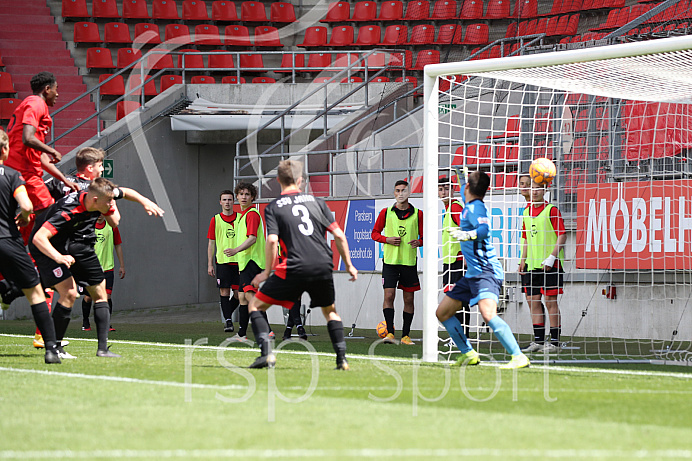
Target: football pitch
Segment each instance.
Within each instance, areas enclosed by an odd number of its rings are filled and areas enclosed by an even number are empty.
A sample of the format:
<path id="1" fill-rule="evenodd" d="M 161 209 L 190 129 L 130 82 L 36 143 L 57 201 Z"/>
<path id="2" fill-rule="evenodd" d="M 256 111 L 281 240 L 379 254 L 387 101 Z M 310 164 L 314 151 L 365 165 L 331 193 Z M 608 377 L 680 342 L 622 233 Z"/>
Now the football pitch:
<path id="1" fill-rule="evenodd" d="M 0 322 L 0 459 L 334 459 L 619 459 L 692 459 L 692 370 L 687 367 L 636 365 L 541 366 L 535 359 L 530 369 L 501 371 L 491 363 L 461 369 L 418 362 L 421 346 L 375 345 L 375 331 L 355 331 L 366 339 L 348 339 L 350 372 L 334 371 L 334 357 L 325 328 L 314 327 L 309 342 L 315 353 L 308 353 L 305 344 L 287 344 L 277 354 L 277 367 L 272 370 L 246 370 L 259 351 L 241 344 L 219 347 L 227 336 L 220 332 L 219 323 L 166 324 L 128 324 L 111 335 L 112 350 L 123 355 L 121 359 L 96 358 L 95 332 L 79 332 L 79 320 L 73 320 L 68 331 L 68 351 L 79 358 L 54 366 L 44 365 L 41 352 L 31 346 L 31 321 Z"/>

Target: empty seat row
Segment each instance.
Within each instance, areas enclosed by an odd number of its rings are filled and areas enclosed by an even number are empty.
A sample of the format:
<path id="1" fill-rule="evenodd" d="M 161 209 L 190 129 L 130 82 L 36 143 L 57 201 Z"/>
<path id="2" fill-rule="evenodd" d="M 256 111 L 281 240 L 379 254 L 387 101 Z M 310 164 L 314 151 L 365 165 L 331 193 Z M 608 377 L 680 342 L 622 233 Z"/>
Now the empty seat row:
<path id="1" fill-rule="evenodd" d="M 550 18 L 544 18 L 527 21 L 523 21 L 518 23 L 514 22 L 509 25 L 504 38 L 519 37 L 529 35 L 540 34 L 544 33 L 548 36 L 576 35 L 580 17 L 579 13 L 570 15 L 555 16 Z"/>
<path id="2" fill-rule="evenodd" d="M 14 86 L 11 74 L 4 72 L 0 72 L 0 94 L 11 94 L 16 92 Z"/>
<path id="3" fill-rule="evenodd" d="M 254 38 L 250 36 L 248 27 L 240 25 L 230 25 L 225 27 L 223 40 L 217 26 L 204 24 L 195 26 L 193 39 L 187 25 L 175 24 L 169 24 L 165 26 L 165 41 L 171 43 L 219 46 L 223 45 L 248 47 L 252 46 L 265 47 L 283 47 L 278 29 L 272 26 L 255 27 Z M 74 29 L 74 44 L 87 43 L 123 43 L 128 44 L 132 43 L 157 44 L 161 43 L 160 31 L 157 25 L 146 23 L 134 24 L 134 41 L 131 37 L 129 26 L 124 23 L 114 22 L 105 24 L 103 39 L 100 34 L 98 25 L 92 22 L 77 22 Z"/>
<path id="4" fill-rule="evenodd" d="M 651 4 L 642 4 L 610 10 L 605 22 L 599 26 L 588 30 L 594 31 L 614 29 L 622 26 L 644 14 L 655 6 Z M 676 5 L 683 8 L 671 7 L 647 20 L 645 23 L 667 22 L 680 19 L 692 18 L 692 13 L 689 0 L 683 0 Z"/>
<path id="5" fill-rule="evenodd" d="M 435 39 L 436 27 L 429 24 L 422 24 L 414 26 L 408 40 L 408 29 L 405 25 L 398 24 L 387 26 L 383 38 L 379 26 L 371 25 L 360 27 L 357 39 L 354 42 L 354 27 L 342 25 L 333 28 L 329 42 L 327 38 L 328 33 L 326 27 L 320 26 L 311 27 L 306 30 L 303 42 L 297 45 L 301 47 L 316 47 L 377 46 L 410 45 L 449 44 L 484 44 L 489 42 L 489 26 L 485 24 L 472 24 L 466 27 L 466 37 L 462 40 L 462 26 L 453 24 L 441 26 L 437 41 Z"/>
<path id="6" fill-rule="evenodd" d="M 182 17 L 178 12 L 178 8 L 175 0 L 152 0 L 152 15 L 149 14 L 146 0 L 124 0 L 122 16 L 119 12 L 116 0 L 93 0 L 91 14 L 89 14 L 86 0 L 62 0 L 62 19 L 87 18 L 105 18 L 176 20 L 203 21 L 233 21 L 256 22 L 291 23 L 297 21 L 293 5 L 288 2 L 271 2 L 270 13 L 268 18 L 264 3 L 256 1 L 247 1 L 242 3 L 240 18 L 237 14 L 236 6 L 233 1 L 217 0 L 212 3 L 211 18 L 208 12 L 206 3 L 202 0 L 183 0 L 182 5 Z"/>
<path id="7" fill-rule="evenodd" d="M 114 74 L 102 74 L 99 79 L 99 83 L 103 83 L 99 91 L 101 96 L 123 96 L 126 92 L 126 80 L 120 75 L 114 77 L 108 80 Z M 165 75 L 160 78 L 160 93 L 156 87 L 155 79 L 145 79 L 144 92 L 145 96 L 155 96 L 176 84 L 183 84 L 183 77 L 179 75 Z M 190 83 L 195 84 L 205 84 L 218 83 L 214 77 L 206 76 L 195 76 L 191 78 Z M 245 77 L 227 76 L 222 78 L 220 82 L 224 84 L 231 84 L 246 83 Z M 127 79 L 127 92 L 141 85 L 140 77 L 135 75 Z M 262 84 L 267 83 L 276 83 L 275 79 L 268 77 L 253 77 L 250 82 Z M 2 109 L 4 100 L 0 99 L 0 118 L 2 118 Z M 129 94 L 140 95 L 140 90 L 136 90 Z"/>

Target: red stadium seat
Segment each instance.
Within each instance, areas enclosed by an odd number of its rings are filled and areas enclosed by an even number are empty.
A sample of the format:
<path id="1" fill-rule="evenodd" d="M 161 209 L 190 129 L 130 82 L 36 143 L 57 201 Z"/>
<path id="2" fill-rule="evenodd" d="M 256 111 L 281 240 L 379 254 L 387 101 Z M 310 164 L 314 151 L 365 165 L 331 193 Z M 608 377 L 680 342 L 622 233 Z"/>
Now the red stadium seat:
<path id="1" fill-rule="evenodd" d="M 132 43 L 132 40 L 128 24 L 116 22 L 113 22 L 105 24 L 104 29 L 104 43 L 124 43 L 128 44 Z"/>
<path id="2" fill-rule="evenodd" d="M 510 144 L 506 145 L 500 145 L 496 146 L 496 162 L 514 162 L 518 161 L 519 157 L 519 146 Z"/>
<path id="3" fill-rule="evenodd" d="M 472 24 L 466 27 L 466 33 L 463 41 L 461 42 L 464 44 L 487 44 L 489 40 L 489 29 L 487 24 Z"/>
<path id="4" fill-rule="evenodd" d="M 422 50 L 417 54 L 416 65 L 412 67 L 407 67 L 408 69 L 413 70 L 423 70 L 424 65 L 432 64 L 436 64 L 440 62 L 440 50 L 435 50 L 429 49 L 427 50 Z"/>
<path id="5" fill-rule="evenodd" d="M 232 69 L 236 67 L 234 62 L 233 55 L 229 53 L 224 50 L 214 50 L 214 54 L 208 55 L 208 69 Z"/>
<path id="6" fill-rule="evenodd" d="M 123 0 L 123 12 L 122 19 L 149 19 L 150 17 L 148 12 L 146 0 Z"/>
<path id="7" fill-rule="evenodd" d="M 331 54 L 320 53 L 316 54 L 310 54 L 308 60 L 307 66 L 309 70 L 313 70 L 320 71 L 331 66 L 332 58 Z"/>
<path id="8" fill-rule="evenodd" d="M 224 84 L 241 84 L 246 83 L 246 82 L 245 78 L 241 77 L 240 76 L 240 81 L 237 76 L 225 76 L 227 77 L 223 77 L 221 83 Z"/>
<path id="9" fill-rule="evenodd" d="M 400 67 L 406 67 L 407 69 L 411 67 L 413 58 L 411 50 L 407 50 L 403 52 L 394 52 L 389 55 L 389 59 L 387 63 L 388 66 Z"/>
<path id="10" fill-rule="evenodd" d="M 418 86 L 418 81 L 416 77 L 408 76 L 404 77 L 399 77 L 395 79 L 396 84 L 397 83 L 404 83 L 402 82 L 410 83 L 414 88 Z"/>
<path id="11" fill-rule="evenodd" d="M 189 32 L 189 29 L 187 25 L 177 24 L 169 24 L 165 26 L 165 41 L 168 42 L 178 44 L 191 44 L 192 42 Z"/>
<path id="12" fill-rule="evenodd" d="M 349 66 L 358 62 L 358 55 L 354 53 L 337 53 L 332 67 L 338 67 L 345 68 Z"/>
<path id="13" fill-rule="evenodd" d="M 102 96 L 106 95 L 109 96 L 120 96 L 124 95 L 125 91 L 124 82 L 122 75 L 120 75 L 115 77 L 100 87 L 99 91 Z M 114 74 L 103 74 L 99 76 L 99 83 L 103 82 Z"/>
<path id="14" fill-rule="evenodd" d="M 608 136 L 602 136 L 599 141 L 597 152 L 598 160 L 607 160 L 609 156 L 610 145 Z"/>
<path id="15" fill-rule="evenodd" d="M 517 24 L 516 22 L 512 22 L 508 25 L 504 38 L 512 38 L 517 36 Z"/>
<path id="16" fill-rule="evenodd" d="M 352 46 L 354 41 L 354 31 L 352 26 L 343 26 L 339 25 L 339 26 L 333 28 L 330 40 L 328 45 L 334 47 L 341 47 Z"/>
<path id="17" fill-rule="evenodd" d="M 358 35 L 355 45 L 360 46 L 369 46 L 367 47 L 376 46 L 380 42 L 381 38 L 381 30 L 379 26 L 369 25 L 367 26 L 362 26 L 359 28 Z"/>
<path id="18" fill-rule="evenodd" d="M 588 131 L 589 117 L 589 109 L 584 109 L 579 111 L 575 120 L 574 131 L 577 132 L 584 132 Z"/>
<path id="19" fill-rule="evenodd" d="M 563 11 L 563 0 L 553 0 L 552 6 L 550 12 L 546 14 L 550 16 L 561 14 Z"/>
<path id="20" fill-rule="evenodd" d="M 468 0 L 462 1 L 462 5 L 459 18 L 463 20 L 472 20 L 479 19 L 483 18 L 483 10 L 484 6 L 482 0 Z"/>
<path id="21" fill-rule="evenodd" d="M 120 18 L 121 16 L 118 11 L 116 0 L 93 0 L 92 5 L 92 18 Z"/>
<path id="22" fill-rule="evenodd" d="M 86 65 L 87 69 L 110 69 L 114 68 L 112 55 L 110 49 L 106 48 L 95 47 L 87 49 Z"/>
<path id="23" fill-rule="evenodd" d="M 241 4 L 241 20 L 244 22 L 268 22 L 267 18 L 264 4 L 260 2 L 246 1 Z"/>
<path id="24" fill-rule="evenodd" d="M 61 15 L 63 19 L 74 18 L 86 18 L 90 17 L 87 6 L 86 0 L 62 0 L 62 4 Z"/>
<path id="25" fill-rule="evenodd" d="M 140 50 L 132 48 L 120 48 L 117 53 L 117 59 L 116 68 L 120 69 L 124 68 L 141 58 L 142 54 Z"/>
<path id="26" fill-rule="evenodd" d="M 310 27 L 306 29 L 304 38 L 302 43 L 301 43 L 296 46 L 303 47 L 322 47 L 326 46 L 327 40 L 327 27 L 317 26 L 315 27 Z"/>
<path id="27" fill-rule="evenodd" d="M 237 21 L 240 19 L 238 17 L 235 3 L 231 1 L 221 0 L 217 0 L 212 3 L 212 21 Z"/>
<path id="28" fill-rule="evenodd" d="M 326 17 L 319 22 L 329 23 L 330 22 L 346 22 L 350 20 L 350 4 L 347 2 L 341 1 L 343 2 L 338 2 L 330 3 L 328 9 Z"/>
<path id="29" fill-rule="evenodd" d="M 413 27 L 410 40 L 405 44 L 410 45 L 423 45 L 432 44 L 435 40 L 435 28 L 433 25 L 425 24 L 420 24 Z"/>
<path id="30" fill-rule="evenodd" d="M 585 161 L 587 158 L 587 138 L 581 137 L 575 140 L 573 144 L 571 155 L 565 157 L 567 161 Z"/>
<path id="31" fill-rule="evenodd" d="M 462 38 L 462 28 L 461 24 L 446 24 L 448 25 L 441 26 L 439 32 L 438 37 L 434 44 L 446 45 L 451 44 L 461 44 Z"/>
<path id="32" fill-rule="evenodd" d="M 543 33 L 547 33 L 547 29 L 549 18 L 543 18 L 538 20 L 536 29 L 536 33 L 539 34 Z"/>
<path id="33" fill-rule="evenodd" d="M 390 25 L 386 27 L 383 39 L 378 45 L 382 46 L 402 45 L 407 42 L 408 34 L 408 28 L 404 25 L 398 24 Z"/>
<path id="34" fill-rule="evenodd" d="M 381 4 L 379 15 L 377 18 L 378 21 L 400 21 L 403 17 L 403 2 L 398 0 L 393 1 L 386 1 Z"/>
<path id="35" fill-rule="evenodd" d="M 207 7 L 205 2 L 201 0 L 183 0 L 182 7 L 182 19 L 185 21 L 209 21 L 209 16 L 207 11 Z"/>
<path id="36" fill-rule="evenodd" d="M 263 26 L 255 28 L 255 46 L 260 47 L 283 47 L 283 44 L 281 43 L 278 29 L 276 27 L 268 26 Z"/>
<path id="37" fill-rule="evenodd" d="M 74 24 L 73 38 L 74 44 L 87 43 L 102 43 L 98 26 L 95 22 L 78 22 Z"/>
<path id="38" fill-rule="evenodd" d="M 318 77 L 313 80 L 313 83 L 320 84 L 322 84 L 327 82 L 333 77 L 326 77 L 322 76 L 324 77 Z M 334 83 L 336 82 L 331 82 Z"/>
<path id="39" fill-rule="evenodd" d="M 222 45 L 221 39 L 219 35 L 219 31 L 217 26 L 211 25 L 203 24 L 195 26 L 195 36 L 194 41 L 195 45 L 220 46 Z"/>
<path id="40" fill-rule="evenodd" d="M 177 67 L 182 68 L 184 67 L 190 69 L 190 68 L 201 69 L 205 67 L 204 63 L 203 56 L 199 54 L 198 55 L 199 51 L 194 49 L 180 49 L 176 51 L 186 54 L 178 54 Z"/>
<path id="41" fill-rule="evenodd" d="M 376 52 L 371 54 L 366 58 L 367 66 L 370 69 L 379 69 L 385 67 L 386 58 L 386 54 L 382 52 Z"/>
<path id="42" fill-rule="evenodd" d="M 517 0 L 512 17 L 515 18 L 533 18 L 537 17 L 537 0 Z"/>
<path id="43" fill-rule="evenodd" d="M 184 84 L 182 76 L 178 75 L 163 75 L 160 80 L 160 88 L 162 93 L 169 88 L 174 85 L 179 84 Z"/>
<path id="44" fill-rule="evenodd" d="M 172 69 L 175 67 L 174 65 L 172 56 L 169 54 L 161 54 L 157 53 L 155 54 L 151 54 L 147 56 L 145 67 L 148 69 L 158 70 L 165 69 Z"/>
<path id="45" fill-rule="evenodd" d="M 160 33 L 158 25 L 154 24 L 146 23 L 139 23 L 135 24 L 134 35 L 135 35 L 133 43 L 145 43 L 153 45 L 161 43 Z"/>
<path id="46" fill-rule="evenodd" d="M 406 20 L 412 21 L 423 20 L 428 20 L 430 17 L 430 6 L 428 0 L 411 0 L 407 5 L 406 14 L 404 18 Z"/>
<path id="47" fill-rule="evenodd" d="M 120 120 L 129 114 L 137 110 L 141 107 L 139 102 L 135 101 L 119 101 L 116 106 L 116 120 Z"/>
<path id="48" fill-rule="evenodd" d="M 144 78 L 145 83 L 144 86 L 144 92 L 145 96 L 154 96 L 158 95 L 158 91 L 156 89 L 155 80 L 146 81 L 151 77 L 146 75 Z M 133 73 L 128 79 L 128 91 L 132 90 L 141 84 L 141 80 L 139 75 Z M 139 96 L 141 93 L 141 89 L 137 89 L 130 94 Z"/>
<path id="49" fill-rule="evenodd" d="M 240 56 L 240 67 L 246 72 L 264 72 L 264 67 L 263 58 L 261 54 L 245 54 Z"/>
<path id="50" fill-rule="evenodd" d="M 377 14 L 377 3 L 374 1 L 369 1 L 360 1 L 355 4 L 351 21 L 357 21 L 355 22 L 366 21 L 375 21 Z"/>
<path id="51" fill-rule="evenodd" d="M 192 77 L 191 82 L 193 84 L 212 84 L 216 83 L 214 78 L 209 76 L 196 76 Z"/>
<path id="52" fill-rule="evenodd" d="M 452 0 L 437 0 L 433 7 L 433 11 L 431 17 L 434 20 L 445 20 L 456 19 L 457 13 L 457 5 L 456 1 Z"/>
<path id="53" fill-rule="evenodd" d="M 341 80 L 340 83 L 362 83 L 363 81 L 364 80 L 360 77 L 356 76 L 351 76 L 353 77 L 346 77 Z"/>
<path id="54" fill-rule="evenodd" d="M 563 35 L 575 35 L 578 31 L 579 22 L 580 18 L 580 14 L 572 14 L 569 18 L 566 29 L 562 29 L 561 31 Z"/>
<path id="55" fill-rule="evenodd" d="M 179 20 L 180 18 L 178 11 L 177 6 L 174 0 L 152 0 L 152 19 L 165 20 Z"/>
<path id="56" fill-rule="evenodd" d="M 256 77 L 252 79 L 251 83 L 256 84 L 263 84 L 274 83 L 277 81 L 273 78 L 265 77 Z"/>
<path id="57" fill-rule="evenodd" d="M 375 77 L 377 78 L 372 79 L 372 82 L 379 83 L 385 83 L 390 82 L 390 79 L 387 77 L 381 76 Z"/>
<path id="58" fill-rule="evenodd" d="M 285 2 L 272 2 L 270 9 L 270 22 L 279 24 L 283 23 L 292 23 L 297 21 L 294 7 L 291 3 Z"/>
<path id="59" fill-rule="evenodd" d="M 225 27 L 224 35 L 225 33 L 224 42 L 225 45 L 243 47 L 248 47 L 252 46 L 250 38 L 248 29 L 246 26 L 238 25 L 230 25 Z"/>
<path id="60" fill-rule="evenodd" d="M 16 108 L 21 102 L 21 100 L 13 98 L 4 98 L 0 100 L 0 119 L 5 120 L 9 120 L 12 116 Z"/>
<path id="61" fill-rule="evenodd" d="M 291 72 L 294 67 L 298 68 L 305 67 L 305 56 L 302 54 L 292 54 L 286 53 L 282 54 L 281 69 L 274 71 L 280 73 Z"/>
<path id="62" fill-rule="evenodd" d="M 486 15 L 483 17 L 486 19 L 502 19 L 511 17 L 510 10 L 510 0 L 490 0 L 488 4 Z"/>
<path id="63" fill-rule="evenodd" d="M 546 18 L 548 23 L 546 31 L 546 36 L 551 36 L 562 35 L 558 33 L 558 28 L 561 26 L 560 21 L 562 17 L 558 16 L 555 16 L 550 18 Z M 564 22 L 564 27 L 566 27 L 567 19 Z M 565 16 L 565 18 L 569 19 L 569 16 Z"/>

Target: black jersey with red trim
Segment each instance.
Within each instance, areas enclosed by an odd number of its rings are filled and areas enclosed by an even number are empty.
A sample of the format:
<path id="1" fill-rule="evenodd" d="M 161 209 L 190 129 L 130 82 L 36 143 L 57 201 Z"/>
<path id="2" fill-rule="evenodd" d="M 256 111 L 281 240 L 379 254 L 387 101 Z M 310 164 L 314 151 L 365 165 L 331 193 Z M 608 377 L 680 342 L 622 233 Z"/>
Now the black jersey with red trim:
<path id="1" fill-rule="evenodd" d="M 26 183 L 19 172 L 5 165 L 0 165 L 0 238 L 17 237 L 21 235 L 15 223 L 18 205 L 14 195 L 17 189 Z"/>
<path id="2" fill-rule="evenodd" d="M 56 201 L 67 195 L 71 192 L 70 188 L 66 186 L 63 182 L 55 178 L 51 177 L 44 182 L 51 195 Z M 70 180 L 78 185 L 80 191 L 83 191 L 87 189 L 92 180 L 82 177 L 83 176 L 66 175 L 66 179 Z"/>
<path id="3" fill-rule="evenodd" d="M 88 191 L 73 192 L 62 198 L 48 208 L 45 212 L 38 216 L 31 236 L 31 240 L 40 227 L 46 227 L 51 233 L 53 246 L 57 248 L 68 241 L 92 246 L 96 243 L 95 224 L 102 212 L 96 211 L 88 211 L 84 203 Z M 114 192 L 116 199 L 122 198 L 122 191 L 116 188 Z"/>
<path id="4" fill-rule="evenodd" d="M 331 248 L 327 241 L 326 232 L 333 230 L 339 226 L 335 221 L 331 211 L 323 200 L 308 194 L 296 192 L 289 192 L 272 201 L 265 209 L 265 218 L 267 229 L 267 235 L 278 235 L 282 258 L 275 269 L 275 274 L 281 278 L 296 277 L 311 279 L 322 279 L 330 277 L 333 271 L 332 252 Z"/>

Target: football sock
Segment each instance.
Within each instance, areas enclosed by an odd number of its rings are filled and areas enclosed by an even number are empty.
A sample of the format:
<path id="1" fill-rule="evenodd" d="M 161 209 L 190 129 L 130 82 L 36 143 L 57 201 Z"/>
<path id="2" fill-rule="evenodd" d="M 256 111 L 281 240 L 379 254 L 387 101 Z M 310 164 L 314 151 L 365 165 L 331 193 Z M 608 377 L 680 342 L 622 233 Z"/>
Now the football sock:
<path id="1" fill-rule="evenodd" d="M 82 306 L 83 322 L 83 326 L 85 326 L 89 325 L 89 318 L 91 310 L 91 301 L 87 301 L 85 296 L 82 300 Z"/>
<path id="2" fill-rule="evenodd" d="M 337 357 L 337 363 L 341 363 L 345 357 L 346 349 L 346 343 L 344 337 L 344 333 L 342 321 L 330 320 L 332 321 L 328 321 L 327 326 L 330 338 Z"/>
<path id="3" fill-rule="evenodd" d="M 52 319 L 46 302 L 42 302 L 37 304 L 31 305 L 31 311 L 38 329 L 43 337 L 45 348 L 48 350 L 54 350 L 57 346 L 57 342 L 54 323 L 53 319 Z"/>
<path id="4" fill-rule="evenodd" d="M 293 326 L 297 327 L 302 326 L 302 321 L 300 313 L 300 309 L 301 307 L 300 303 L 297 303 L 290 309 L 289 314 L 289 323 Z"/>
<path id="5" fill-rule="evenodd" d="M 395 330 L 394 327 L 394 315 L 395 313 L 393 308 L 386 308 L 388 309 L 383 309 L 384 318 L 387 326 L 387 332 L 393 334 Z"/>
<path id="6" fill-rule="evenodd" d="M 108 334 L 110 326 L 110 312 L 108 308 L 109 307 L 108 302 L 102 301 L 94 304 L 94 318 L 97 330 L 98 346 L 98 350 L 107 351 L 107 346 Z"/>
<path id="7" fill-rule="evenodd" d="M 463 326 L 465 334 L 468 338 L 470 326 L 470 312 L 469 308 L 468 303 L 462 302 L 462 310 L 454 314 Z"/>
<path id="8" fill-rule="evenodd" d="M 231 295 L 230 299 L 229 297 L 230 305 L 230 309 L 231 315 L 232 315 L 234 311 L 238 308 L 239 304 L 239 300 Z M 232 318 L 230 317 L 226 318 L 229 320 Z"/>
<path id="9" fill-rule="evenodd" d="M 64 337 L 65 333 L 70 322 L 71 313 L 71 309 L 69 309 L 59 303 L 57 303 L 52 313 L 56 337 L 56 341 L 61 341 Z"/>
<path id="10" fill-rule="evenodd" d="M 513 356 L 521 353 L 519 346 L 508 324 L 497 315 L 486 324 L 493 330 L 495 335 L 509 354 Z"/>
<path id="11" fill-rule="evenodd" d="M 403 312 L 403 320 L 402 337 L 406 336 L 410 336 L 410 329 L 411 325 L 414 315 L 414 313 Z"/>
<path id="12" fill-rule="evenodd" d="M 464 330 L 458 318 L 453 316 L 448 319 L 442 323 L 446 329 L 457 346 L 461 353 L 466 353 L 473 349 L 468 339 L 464 333 Z"/>
<path id="13" fill-rule="evenodd" d="M 543 344 L 545 341 L 545 325 L 543 324 L 535 324 L 533 325 L 534 335 L 534 341 L 538 344 Z"/>
<path id="14" fill-rule="evenodd" d="M 232 317 L 231 301 L 230 301 L 229 297 L 225 296 L 220 296 L 220 304 L 221 308 L 224 318 L 226 321 L 230 321 Z"/>
<path id="15" fill-rule="evenodd" d="M 561 330 L 561 326 L 558 326 L 554 328 L 552 327 L 550 328 L 550 332 L 551 344 L 556 345 L 554 346 L 559 346 L 560 342 Z"/>
<path id="16" fill-rule="evenodd" d="M 52 312 L 52 308 L 53 294 L 54 294 L 53 290 L 49 289 L 50 290 L 45 290 L 46 304 L 47 304 L 48 312 L 50 313 Z M 37 335 L 41 335 L 40 330 L 37 326 L 35 333 Z"/>
<path id="17" fill-rule="evenodd" d="M 269 329 L 269 332 L 273 331 L 271 327 L 271 326 L 268 321 L 268 317 L 266 311 L 257 311 L 261 313 L 263 317 L 266 322 Z"/>
<path id="18" fill-rule="evenodd" d="M 255 338 L 260 348 L 262 356 L 267 356 L 271 350 L 269 340 L 269 325 L 263 315 L 263 311 L 255 311 L 249 314 L 252 323 L 252 327 Z"/>
<path id="19" fill-rule="evenodd" d="M 242 337 L 247 336 L 247 330 L 249 319 L 248 309 L 248 305 L 239 305 L 239 326 L 238 335 Z"/>

